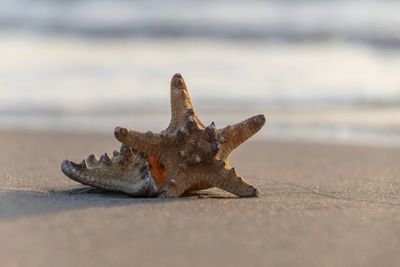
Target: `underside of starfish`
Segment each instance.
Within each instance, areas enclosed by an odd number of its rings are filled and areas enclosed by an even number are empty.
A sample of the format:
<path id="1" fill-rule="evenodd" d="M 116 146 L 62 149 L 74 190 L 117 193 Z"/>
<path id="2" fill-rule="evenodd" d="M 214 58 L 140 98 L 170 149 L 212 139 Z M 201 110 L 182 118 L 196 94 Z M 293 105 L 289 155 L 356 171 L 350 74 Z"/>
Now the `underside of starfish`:
<path id="1" fill-rule="evenodd" d="M 180 74 L 174 74 L 171 83 L 171 121 L 167 129 L 159 133 L 148 132 L 144 133 L 119 127 L 115 128 L 115 137 L 124 144 L 160 162 L 166 176 L 158 192 L 158 196 L 165 197 L 177 197 L 186 192 L 213 187 L 217 187 L 241 197 L 251 197 L 258 196 L 259 192 L 256 188 L 248 183 L 236 173 L 235 169 L 230 167 L 228 156 L 233 150 L 260 130 L 265 123 L 265 117 L 260 114 L 237 124 L 228 126 L 218 130 L 214 123 L 206 127 L 201 121 L 194 109 L 185 82 Z"/>
<path id="2" fill-rule="evenodd" d="M 65 175 L 74 180 L 83 184 L 103 189 L 126 193 L 133 196 L 148 197 L 154 196 L 159 192 L 159 187 L 163 182 L 162 173 L 158 173 L 162 170 L 155 159 L 148 159 L 139 154 L 135 153 L 130 147 L 122 144 L 120 152 L 114 150 L 112 159 L 106 153 L 98 159 L 95 155 L 91 154 L 88 158 L 77 164 L 68 160 L 64 160 L 61 165 L 61 170 Z M 160 179 L 154 179 L 148 162 L 153 162 L 155 172 L 154 176 Z"/>

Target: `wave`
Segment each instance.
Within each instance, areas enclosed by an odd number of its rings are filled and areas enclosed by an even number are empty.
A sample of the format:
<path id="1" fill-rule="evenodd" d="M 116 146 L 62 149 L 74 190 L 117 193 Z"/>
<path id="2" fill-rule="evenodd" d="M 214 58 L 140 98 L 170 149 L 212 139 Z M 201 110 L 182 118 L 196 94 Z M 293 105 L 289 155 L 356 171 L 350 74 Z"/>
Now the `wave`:
<path id="1" fill-rule="evenodd" d="M 1 31 L 24 32 L 38 34 L 63 35 L 81 38 L 195 38 L 230 39 L 298 42 L 334 41 L 363 43 L 374 46 L 400 48 L 400 18 L 397 13 L 400 8 L 400 3 L 396 1 L 251 1 L 160 1 L 128 1 L 124 0 L 108 1 L 96 0 L 56 1 L 42 1 L 7 0 L 0 3 L 0 27 Z"/>

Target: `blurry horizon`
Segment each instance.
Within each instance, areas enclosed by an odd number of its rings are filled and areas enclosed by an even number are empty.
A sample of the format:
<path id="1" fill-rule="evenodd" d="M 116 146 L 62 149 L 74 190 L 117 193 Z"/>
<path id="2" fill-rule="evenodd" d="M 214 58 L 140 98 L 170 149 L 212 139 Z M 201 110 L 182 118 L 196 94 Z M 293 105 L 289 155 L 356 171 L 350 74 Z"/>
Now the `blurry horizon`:
<path id="1" fill-rule="evenodd" d="M 43 129 L 111 132 L 116 125 L 159 130 L 169 122 L 169 80 L 175 72 L 182 73 L 188 85 L 194 103 L 206 124 L 214 120 L 219 125 L 235 123 L 259 112 L 267 115 L 269 124 L 259 136 L 260 138 L 396 146 L 400 145 L 400 20 L 400 1 L 331 1 L 315 0 L 293 1 L 214 1 L 178 0 L 172 1 L 118 0 L 114 1 L 92 0 L 59 1 L 3 0 L 0 4 L 0 120 L 3 129 Z"/>

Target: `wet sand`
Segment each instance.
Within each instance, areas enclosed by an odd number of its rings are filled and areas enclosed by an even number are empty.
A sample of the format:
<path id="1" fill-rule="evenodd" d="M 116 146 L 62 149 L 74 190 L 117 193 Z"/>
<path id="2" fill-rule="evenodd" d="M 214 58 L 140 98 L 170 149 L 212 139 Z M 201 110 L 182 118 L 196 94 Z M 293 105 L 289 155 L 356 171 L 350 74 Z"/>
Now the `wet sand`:
<path id="1" fill-rule="evenodd" d="M 113 135 L 49 133 L 25 132 L 0 132 L 0 146 L 2 150 L 0 160 L 0 266 L 365 266 L 400 266 L 400 149 L 354 147 L 333 145 L 268 142 L 248 142 L 232 154 L 232 159 L 239 173 L 262 191 L 260 198 L 240 199 L 218 190 L 209 190 L 205 193 L 179 199 L 162 200 L 156 199 L 136 199 L 117 194 L 105 194 L 80 185 L 66 178 L 59 170 L 60 162 L 66 158 L 78 161 L 90 153 L 110 152 L 119 146 Z"/>

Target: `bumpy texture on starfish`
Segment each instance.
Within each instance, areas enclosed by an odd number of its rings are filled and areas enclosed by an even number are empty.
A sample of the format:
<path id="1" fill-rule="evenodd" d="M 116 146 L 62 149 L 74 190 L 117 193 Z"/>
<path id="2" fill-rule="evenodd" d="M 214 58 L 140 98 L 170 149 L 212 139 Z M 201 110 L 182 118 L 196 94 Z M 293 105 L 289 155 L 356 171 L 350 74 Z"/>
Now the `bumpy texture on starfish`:
<path id="1" fill-rule="evenodd" d="M 259 193 L 255 187 L 247 183 L 242 177 L 238 176 L 234 168 L 229 167 L 228 155 L 237 147 L 260 130 L 265 123 L 265 115 L 257 115 L 242 122 L 222 129 L 217 129 L 214 123 L 207 127 L 201 122 L 193 107 L 185 82 L 180 74 L 174 74 L 171 83 L 171 122 L 167 129 L 159 133 L 148 132 L 144 133 L 119 127 L 115 128 L 115 137 L 121 142 L 140 152 L 153 157 L 160 161 L 165 169 L 166 177 L 158 194 L 161 197 L 177 197 L 188 191 L 193 191 L 213 187 L 217 187 L 241 197 L 257 197 Z"/>

